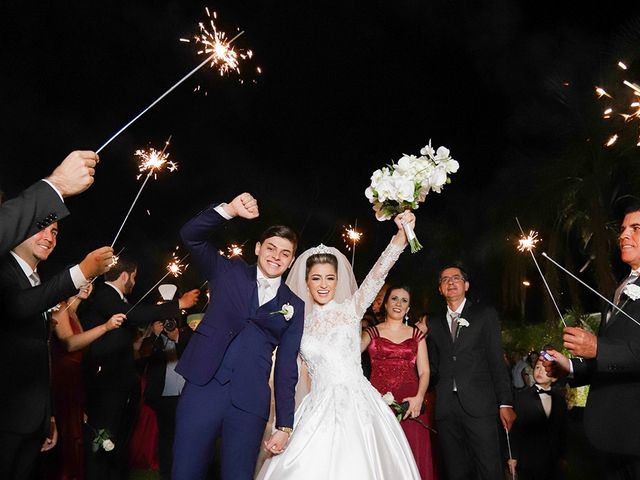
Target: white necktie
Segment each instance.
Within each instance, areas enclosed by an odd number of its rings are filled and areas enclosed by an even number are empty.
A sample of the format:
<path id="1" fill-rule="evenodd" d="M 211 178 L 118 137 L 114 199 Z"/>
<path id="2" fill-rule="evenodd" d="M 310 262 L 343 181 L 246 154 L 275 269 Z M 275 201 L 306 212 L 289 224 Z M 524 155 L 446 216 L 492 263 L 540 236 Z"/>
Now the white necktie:
<path id="1" fill-rule="evenodd" d="M 450 315 L 450 319 L 451 323 L 450 327 L 452 339 L 455 340 L 458 327 L 458 319 L 460 318 L 460 314 L 456 312 L 451 312 Z"/>
<path id="2" fill-rule="evenodd" d="M 269 299 L 270 292 L 271 286 L 269 282 L 266 278 L 261 278 L 257 280 L 259 285 L 259 306 L 264 305 Z"/>
<path id="3" fill-rule="evenodd" d="M 33 286 L 37 286 L 41 284 L 40 278 L 37 272 L 35 271 L 34 271 L 29 275 L 29 279 L 30 279 Z"/>

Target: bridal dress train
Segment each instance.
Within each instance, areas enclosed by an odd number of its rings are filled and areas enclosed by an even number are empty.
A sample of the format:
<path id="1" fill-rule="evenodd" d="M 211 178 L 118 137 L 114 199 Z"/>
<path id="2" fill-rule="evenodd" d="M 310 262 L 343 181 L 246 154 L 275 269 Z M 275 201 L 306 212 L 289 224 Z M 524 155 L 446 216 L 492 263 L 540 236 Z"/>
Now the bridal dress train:
<path id="1" fill-rule="evenodd" d="M 316 304 L 306 316 L 300 352 L 307 366 L 311 380 L 311 391 L 301 402 L 295 414 L 294 429 L 284 452 L 267 460 L 258 476 L 260 480 L 402 480 L 420 479 L 410 447 L 400 425 L 389 407 L 362 373 L 360 348 L 361 328 L 360 320 L 382 286 L 387 274 L 404 248 L 391 244 L 385 250 L 361 286 L 352 297 L 341 303 L 331 302 L 323 306 Z"/>

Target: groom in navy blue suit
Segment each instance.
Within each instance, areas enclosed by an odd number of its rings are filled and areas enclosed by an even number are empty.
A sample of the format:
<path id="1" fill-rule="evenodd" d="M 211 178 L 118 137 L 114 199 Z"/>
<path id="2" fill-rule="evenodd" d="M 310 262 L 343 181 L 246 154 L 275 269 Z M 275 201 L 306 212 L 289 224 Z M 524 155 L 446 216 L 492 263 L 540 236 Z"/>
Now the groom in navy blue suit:
<path id="1" fill-rule="evenodd" d="M 233 217 L 252 219 L 259 216 L 257 201 L 248 193 L 243 193 L 229 203 L 207 208 L 184 226 L 181 231 L 182 239 L 208 279 L 211 299 L 207 313 L 197 328 L 176 369 L 186 380 L 177 411 L 174 449 L 173 480 L 194 480 L 204 478 L 212 457 L 216 438 L 222 437 L 221 466 L 223 480 L 252 480 L 261 440 L 270 411 L 271 392 L 268 384 L 274 348 L 278 347 L 274 378 L 276 413 L 276 431 L 265 443 L 267 449 L 276 454 L 284 450 L 293 426 L 295 386 L 298 378 L 297 357 L 303 329 L 304 304 L 280 278 L 293 262 L 297 241 L 296 233 L 288 227 L 274 226 L 266 230 L 256 245 L 257 265 L 249 266 L 240 258 L 226 259 L 209 240 L 211 233 Z"/>

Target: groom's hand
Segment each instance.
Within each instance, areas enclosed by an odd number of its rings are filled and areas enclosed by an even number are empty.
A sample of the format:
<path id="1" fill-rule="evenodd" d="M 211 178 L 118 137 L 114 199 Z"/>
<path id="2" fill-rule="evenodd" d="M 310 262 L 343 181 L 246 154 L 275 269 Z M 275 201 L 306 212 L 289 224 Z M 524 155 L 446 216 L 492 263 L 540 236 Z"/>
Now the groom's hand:
<path id="1" fill-rule="evenodd" d="M 235 198 L 229 203 L 225 204 L 223 207 L 227 214 L 233 217 L 237 216 L 248 219 L 253 219 L 258 217 L 259 213 L 257 201 L 250 193 L 242 193 Z"/>
<path id="2" fill-rule="evenodd" d="M 266 451 L 274 455 L 279 454 L 283 452 L 289 439 L 289 434 L 280 430 L 276 430 L 269 439 L 264 442 L 265 448 Z"/>

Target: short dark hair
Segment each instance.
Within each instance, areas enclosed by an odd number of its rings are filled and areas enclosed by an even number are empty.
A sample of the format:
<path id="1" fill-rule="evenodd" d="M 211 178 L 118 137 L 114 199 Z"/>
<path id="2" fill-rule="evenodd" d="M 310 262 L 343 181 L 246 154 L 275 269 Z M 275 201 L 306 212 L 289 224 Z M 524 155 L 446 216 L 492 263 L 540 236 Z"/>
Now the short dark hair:
<path id="1" fill-rule="evenodd" d="M 259 241 L 262 245 L 265 240 L 274 236 L 284 238 L 290 241 L 293 245 L 293 253 L 294 255 L 297 248 L 298 240 L 298 234 L 291 228 L 287 226 L 281 225 L 273 225 L 264 230 L 260 237 Z"/>
<path id="2" fill-rule="evenodd" d="M 126 272 L 130 274 L 136 271 L 139 265 L 132 259 L 120 256 L 117 263 L 108 271 L 104 273 L 104 281 L 115 281 L 122 274 L 120 273 Z"/>
<path id="3" fill-rule="evenodd" d="M 626 204 L 623 210 L 623 217 L 627 215 L 628 214 L 636 212 L 640 212 L 640 200 L 636 199 L 631 200 L 627 205 Z"/>
<path id="4" fill-rule="evenodd" d="M 469 280 L 469 276 L 466 270 L 461 264 L 457 263 L 452 263 L 446 265 L 439 270 L 438 278 L 438 282 L 439 282 L 443 272 L 447 269 L 452 268 L 456 268 L 460 270 L 462 277 L 464 281 L 468 281 Z"/>
<path id="5" fill-rule="evenodd" d="M 385 305 L 389 299 L 390 295 L 393 290 L 402 289 L 409 293 L 409 302 L 412 294 L 411 289 L 407 284 L 397 283 L 395 284 L 390 284 L 385 293 L 382 303 L 380 307 L 380 312 L 382 316 L 386 316 L 386 310 Z"/>
<path id="6" fill-rule="evenodd" d="M 312 267 L 317 264 L 329 264 L 333 266 L 337 275 L 338 265 L 337 257 L 329 253 L 317 253 L 309 256 L 306 261 L 305 279 L 307 278 Z"/>

